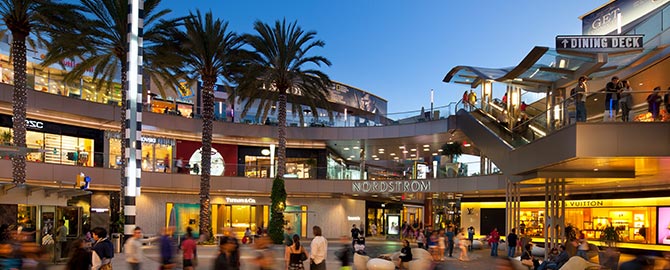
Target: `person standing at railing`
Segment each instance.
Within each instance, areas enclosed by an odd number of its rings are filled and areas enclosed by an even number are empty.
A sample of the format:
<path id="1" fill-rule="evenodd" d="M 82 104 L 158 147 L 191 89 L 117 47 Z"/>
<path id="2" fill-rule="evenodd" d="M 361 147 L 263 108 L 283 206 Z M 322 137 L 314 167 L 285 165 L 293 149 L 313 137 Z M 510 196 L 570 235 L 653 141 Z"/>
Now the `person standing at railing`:
<path id="1" fill-rule="evenodd" d="M 630 122 L 629 115 L 632 108 L 632 91 L 633 91 L 628 80 L 624 80 L 623 82 L 622 80 L 623 87 L 619 92 L 619 102 L 622 113 L 622 117 L 621 117 L 623 122 Z"/>
<path id="2" fill-rule="evenodd" d="M 670 115 L 670 87 L 666 90 L 668 90 L 664 96 L 663 101 L 664 99 L 664 103 L 665 109 L 667 114 Z"/>
<path id="3" fill-rule="evenodd" d="M 477 97 L 473 90 L 471 89 L 468 95 L 469 103 L 470 103 L 471 111 L 475 109 L 476 107 L 475 105 L 477 101 Z"/>
<path id="4" fill-rule="evenodd" d="M 469 97 L 467 89 L 466 91 L 464 91 L 462 99 L 462 103 L 464 107 L 464 109 L 468 110 L 469 108 Z"/>
<path id="5" fill-rule="evenodd" d="M 660 94 L 661 87 L 659 86 L 658 86 L 653 89 L 653 91 L 647 98 L 648 107 L 648 111 L 652 114 L 652 121 L 657 121 L 659 120 L 660 110 L 660 106 L 663 100 Z"/>
<path id="6" fill-rule="evenodd" d="M 572 90 L 571 94 L 571 98 L 573 98 L 575 102 L 576 112 L 576 122 L 586 122 L 587 113 L 585 104 L 586 100 L 586 96 L 588 92 L 588 87 L 585 81 L 589 78 L 585 76 L 581 76 L 578 80 L 576 87 Z"/>
<path id="7" fill-rule="evenodd" d="M 605 112 L 603 120 L 604 122 L 615 121 L 616 115 L 618 111 L 618 95 L 619 91 L 623 88 L 623 85 L 617 76 L 613 76 L 611 81 L 607 83 L 605 91 L 606 92 L 605 101 Z"/>

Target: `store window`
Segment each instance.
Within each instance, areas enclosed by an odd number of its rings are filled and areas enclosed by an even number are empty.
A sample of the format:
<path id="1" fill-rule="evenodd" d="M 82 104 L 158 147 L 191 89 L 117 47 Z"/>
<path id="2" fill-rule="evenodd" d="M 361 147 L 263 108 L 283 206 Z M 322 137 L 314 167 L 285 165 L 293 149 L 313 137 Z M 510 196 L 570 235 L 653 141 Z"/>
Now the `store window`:
<path id="1" fill-rule="evenodd" d="M 316 159 L 312 158 L 286 158 L 286 171 L 285 178 L 312 179 L 316 179 Z M 269 177 L 270 168 L 271 166 L 269 157 L 265 156 L 245 156 L 245 177 L 265 178 Z M 277 158 L 275 159 L 274 171 L 276 171 Z"/>
<path id="2" fill-rule="evenodd" d="M 149 137 L 142 136 L 142 161 L 141 165 L 143 171 L 162 172 L 170 173 L 172 172 L 174 140 L 172 139 Z M 108 138 L 109 146 L 109 168 L 118 168 L 121 164 L 121 140 L 118 138 L 119 134 L 109 132 L 104 135 Z"/>
<path id="3" fill-rule="evenodd" d="M 27 147 L 37 149 L 42 149 L 44 152 L 33 152 L 27 154 L 27 160 L 33 162 L 43 162 L 47 163 L 86 166 L 90 167 L 94 165 L 93 159 L 94 147 L 94 140 L 92 139 L 74 137 L 55 134 L 32 131 L 27 131 L 26 136 L 26 143 Z M 6 127 L 0 127 L 0 133 L 11 132 L 11 129 Z"/>
<path id="4" fill-rule="evenodd" d="M 2 63 L 2 70 L 1 68 L 2 76 L 2 83 L 13 85 L 13 81 L 14 73 L 12 68 L 10 68 L 10 64 L 4 61 Z"/>

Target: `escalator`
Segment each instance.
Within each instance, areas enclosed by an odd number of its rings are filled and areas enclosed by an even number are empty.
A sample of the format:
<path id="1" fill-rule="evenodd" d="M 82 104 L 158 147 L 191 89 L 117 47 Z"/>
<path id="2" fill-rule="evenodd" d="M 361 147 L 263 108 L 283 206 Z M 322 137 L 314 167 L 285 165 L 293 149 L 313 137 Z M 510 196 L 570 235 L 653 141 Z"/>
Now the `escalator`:
<path id="1" fill-rule="evenodd" d="M 465 110 L 459 110 L 456 114 L 457 127 L 476 144 L 479 149 L 483 152 L 500 168 L 504 171 L 510 162 L 509 153 L 517 147 L 529 143 L 529 140 L 511 131 L 500 123 L 495 117 L 480 110 L 469 112 Z"/>

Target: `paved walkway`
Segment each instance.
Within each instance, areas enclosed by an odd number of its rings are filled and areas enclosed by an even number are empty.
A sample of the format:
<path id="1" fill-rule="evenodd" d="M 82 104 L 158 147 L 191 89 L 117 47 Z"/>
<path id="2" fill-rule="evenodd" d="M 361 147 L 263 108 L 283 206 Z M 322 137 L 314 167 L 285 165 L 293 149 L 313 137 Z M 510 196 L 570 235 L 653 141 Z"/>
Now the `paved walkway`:
<path id="1" fill-rule="evenodd" d="M 495 269 L 496 258 L 490 256 L 490 249 L 471 251 L 469 261 L 461 261 L 457 260 L 460 251 L 455 250 L 452 258 L 447 257 L 445 261 L 435 266 L 435 269 L 441 269 L 458 270 L 463 269 L 482 270 Z M 400 250 L 401 246 L 400 241 L 368 241 L 366 248 L 367 253 L 372 257 L 376 257 L 381 254 L 396 252 Z M 211 269 L 214 261 L 218 253 L 218 247 L 214 246 L 198 246 L 198 260 L 199 264 L 196 269 Z M 144 251 L 146 259 L 142 265 L 142 269 L 154 270 L 159 268 L 159 262 L 160 257 L 158 247 L 154 245 L 152 246 L 144 246 Z M 350 242 L 329 240 L 329 249 L 327 257 L 327 269 L 339 269 L 340 263 L 337 259 L 334 252 L 345 245 L 350 245 Z M 252 260 L 255 256 L 255 251 L 250 245 L 243 245 L 241 248 L 241 270 L 247 270 L 258 269 L 252 264 Z M 276 260 L 276 265 L 275 269 L 281 270 L 285 269 L 283 256 L 284 252 L 283 246 L 276 244 L 273 248 Z M 116 253 L 113 262 L 113 270 L 130 270 L 129 266 L 125 261 L 125 255 L 122 253 Z M 58 270 L 65 269 L 63 263 L 49 266 L 49 270 Z M 632 259 L 632 256 L 622 255 L 620 263 Z M 181 269 L 181 258 L 178 254 L 178 269 Z M 305 241 L 302 245 L 309 246 L 309 242 Z M 304 269 L 309 269 L 307 262 Z M 413 270 L 425 270 L 423 269 L 410 269 Z M 500 252 L 501 255 L 506 252 Z"/>

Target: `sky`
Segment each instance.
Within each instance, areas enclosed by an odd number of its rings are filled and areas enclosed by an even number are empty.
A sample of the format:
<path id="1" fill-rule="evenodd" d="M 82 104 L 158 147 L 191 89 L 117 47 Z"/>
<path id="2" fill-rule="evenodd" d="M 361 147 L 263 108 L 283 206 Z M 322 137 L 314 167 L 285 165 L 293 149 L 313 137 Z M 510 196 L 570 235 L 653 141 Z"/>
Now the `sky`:
<path id="1" fill-rule="evenodd" d="M 387 100 L 389 113 L 412 111 L 430 107 L 430 90 L 434 89 L 434 107 L 441 106 L 459 100 L 464 90 L 470 89 L 467 85 L 447 84 L 441 81 L 450 69 L 459 65 L 498 68 L 516 66 L 534 46 L 554 47 L 556 35 L 581 35 L 581 22 L 578 17 L 604 4 L 607 0 L 470 0 L 466 1 L 446 0 L 419 0 L 415 1 L 387 0 L 235 0 L 163 0 L 161 7 L 172 9 L 174 16 L 187 15 L 189 11 L 213 12 L 214 16 L 229 22 L 229 29 L 238 33 L 254 33 L 252 26 L 256 19 L 272 25 L 276 20 L 296 21 L 304 29 L 318 32 L 316 37 L 324 41 L 325 47 L 312 50 L 313 55 L 324 56 L 332 62 L 332 66 L 321 69 L 333 80 L 362 89 Z M 493 93 L 494 97 L 502 96 L 505 87 L 494 86 Z"/>

